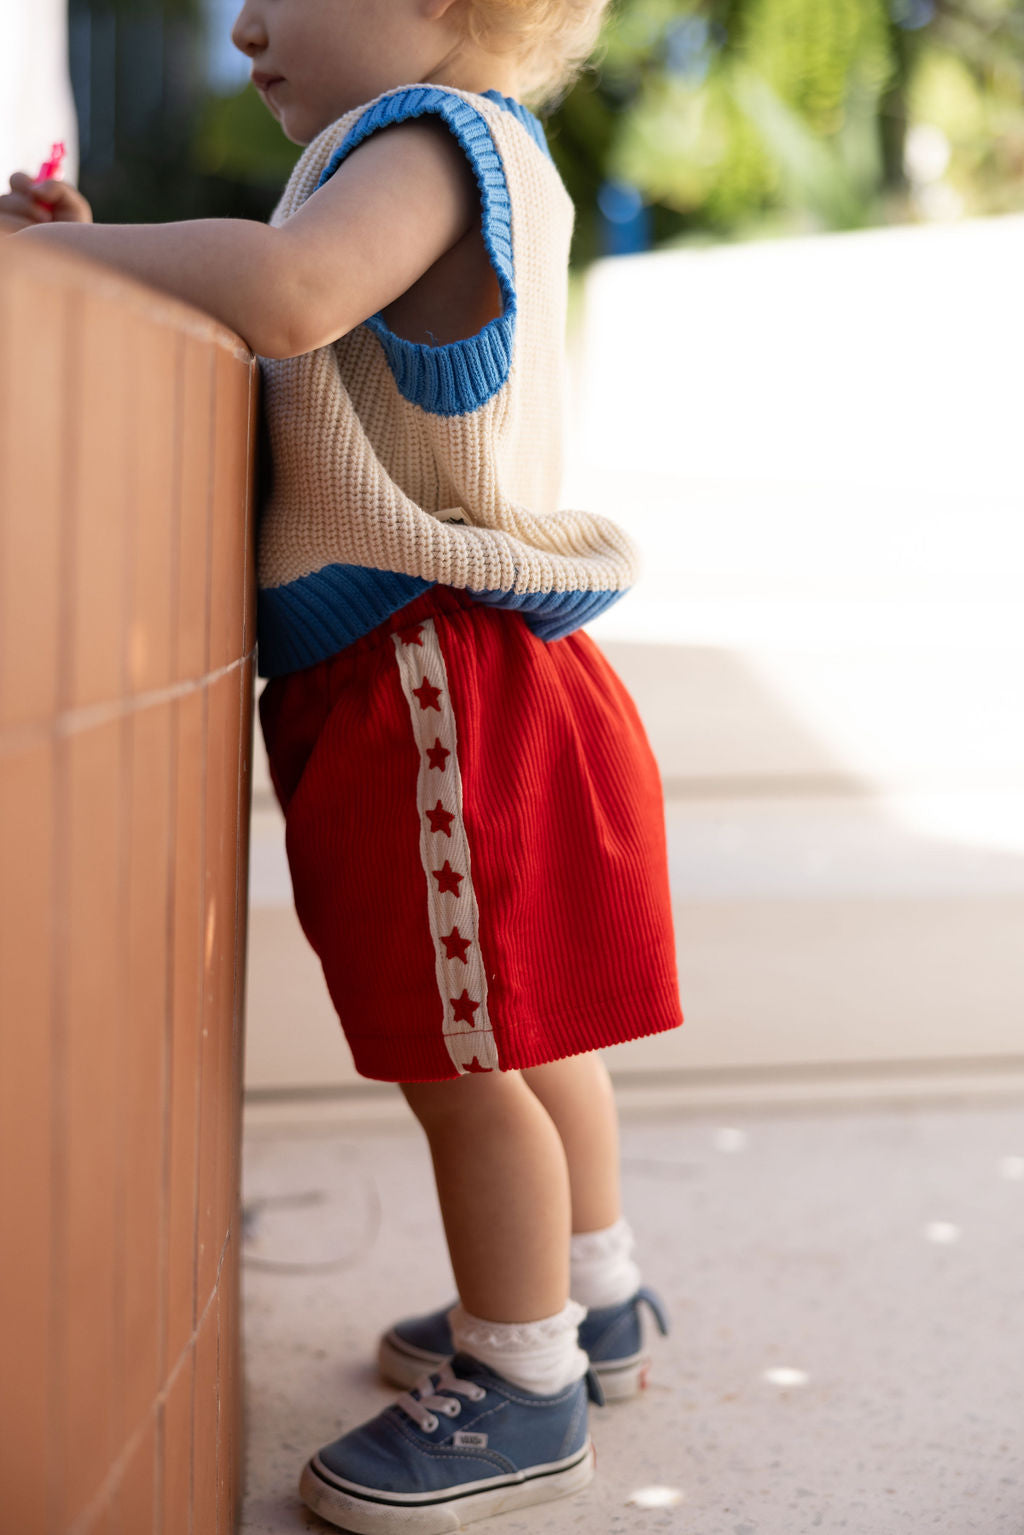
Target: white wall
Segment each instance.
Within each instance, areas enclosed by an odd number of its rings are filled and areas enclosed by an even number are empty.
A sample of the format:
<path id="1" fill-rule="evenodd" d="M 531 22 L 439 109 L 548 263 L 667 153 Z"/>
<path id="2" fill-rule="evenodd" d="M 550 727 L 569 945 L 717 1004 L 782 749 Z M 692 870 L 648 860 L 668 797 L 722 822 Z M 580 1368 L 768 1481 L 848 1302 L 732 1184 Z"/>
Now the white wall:
<path id="1" fill-rule="evenodd" d="M 53 142 L 63 140 L 66 145 L 65 178 L 74 181 L 77 177 L 77 129 L 67 61 L 67 25 L 66 0 L 0 0 L 0 57 L 3 73 L 3 88 L 0 92 L 0 184 L 5 191 L 10 174 L 18 168 L 34 175 L 48 155 Z"/>
<path id="2" fill-rule="evenodd" d="M 1024 217 L 1009 217 L 944 227 L 905 228 L 639 257 L 598 264 L 587 281 L 584 331 L 577 359 L 576 419 L 565 499 L 624 521 L 644 547 L 646 570 L 635 592 L 591 627 L 598 639 L 713 649 L 737 659 L 819 744 L 832 765 L 879 789 L 1024 782 L 1024 711 L 1017 707 L 1024 647 L 1020 586 L 1024 565 L 1024 469 L 1020 452 L 1024 310 L 1017 295 L 1024 252 Z M 706 719 L 698 742 L 679 737 L 668 772 L 685 776 L 689 759 L 709 769 Z M 763 774 L 764 752 L 754 739 L 730 747 L 729 772 L 743 759 Z M 794 755 L 773 757 L 775 772 L 805 771 L 794 732 Z"/>

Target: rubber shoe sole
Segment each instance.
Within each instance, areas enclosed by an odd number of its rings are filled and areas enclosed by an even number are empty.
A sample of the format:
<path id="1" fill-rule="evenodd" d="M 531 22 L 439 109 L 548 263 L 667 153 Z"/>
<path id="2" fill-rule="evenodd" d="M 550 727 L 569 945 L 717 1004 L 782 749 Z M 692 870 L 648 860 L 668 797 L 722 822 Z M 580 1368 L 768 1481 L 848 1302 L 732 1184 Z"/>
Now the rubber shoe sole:
<path id="1" fill-rule="evenodd" d="M 590 1368 L 597 1377 L 606 1403 L 618 1402 L 633 1399 L 647 1388 L 651 1362 L 648 1355 L 641 1353 L 631 1357 L 606 1363 L 592 1362 Z"/>
<path id="2" fill-rule="evenodd" d="M 405 1389 L 412 1387 L 426 1374 L 440 1366 L 444 1357 L 415 1347 L 391 1330 L 381 1338 L 378 1351 L 378 1368 L 383 1379 L 390 1384 Z M 638 1354 L 606 1363 L 592 1361 L 590 1367 L 600 1383 L 605 1402 L 618 1402 L 634 1398 L 646 1388 L 650 1367 L 650 1357 L 645 1353 Z"/>
<path id="3" fill-rule="evenodd" d="M 465 1485 L 457 1492 L 389 1495 L 345 1481 L 334 1474 L 315 1456 L 305 1465 L 298 1490 L 307 1507 L 324 1519 L 355 1535 L 449 1535 L 480 1519 L 568 1496 L 583 1490 L 593 1478 L 595 1462 L 593 1445 L 589 1442 L 568 1460 Z"/>

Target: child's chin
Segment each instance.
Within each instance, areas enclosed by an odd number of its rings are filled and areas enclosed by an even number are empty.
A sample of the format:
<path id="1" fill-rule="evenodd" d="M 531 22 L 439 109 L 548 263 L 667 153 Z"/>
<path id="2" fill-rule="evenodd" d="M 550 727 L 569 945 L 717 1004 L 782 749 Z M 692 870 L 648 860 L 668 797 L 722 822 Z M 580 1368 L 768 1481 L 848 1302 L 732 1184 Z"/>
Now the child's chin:
<path id="1" fill-rule="evenodd" d="M 308 145 L 317 135 L 321 131 L 319 127 L 312 126 L 307 122 L 296 120 L 294 116 L 290 120 L 287 113 L 277 115 L 277 119 L 282 132 L 291 143 L 302 146 Z"/>
<path id="2" fill-rule="evenodd" d="M 285 137 L 293 144 L 304 146 L 311 142 L 317 134 L 301 129 L 297 126 L 289 126 L 284 121 L 279 119 L 279 125 Z"/>

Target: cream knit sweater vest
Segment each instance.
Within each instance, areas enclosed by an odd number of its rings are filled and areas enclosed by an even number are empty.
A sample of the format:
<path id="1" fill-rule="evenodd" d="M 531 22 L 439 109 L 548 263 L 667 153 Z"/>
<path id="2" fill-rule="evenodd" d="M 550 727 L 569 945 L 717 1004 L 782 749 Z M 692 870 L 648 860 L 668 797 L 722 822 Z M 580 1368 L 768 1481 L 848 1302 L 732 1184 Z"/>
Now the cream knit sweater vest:
<path id="1" fill-rule="evenodd" d="M 329 346 L 295 358 L 260 359 L 270 464 L 259 533 L 260 669 L 265 676 L 286 673 L 333 655 L 435 583 L 466 589 L 482 602 L 518 609 L 535 632 L 548 641 L 566 635 L 624 593 L 635 577 L 635 551 L 617 525 L 586 512 L 557 510 L 561 466 L 566 276 L 573 207 L 549 156 L 539 121 L 517 103 L 493 92 L 478 96 L 437 86 L 411 86 L 387 93 L 327 127 L 303 152 L 270 223 L 286 221 L 370 132 L 430 112 L 442 118 L 470 158 L 480 189 L 483 237 L 502 293 L 503 312 L 474 337 L 437 347 L 416 344 L 392 334 L 379 314 Z"/>

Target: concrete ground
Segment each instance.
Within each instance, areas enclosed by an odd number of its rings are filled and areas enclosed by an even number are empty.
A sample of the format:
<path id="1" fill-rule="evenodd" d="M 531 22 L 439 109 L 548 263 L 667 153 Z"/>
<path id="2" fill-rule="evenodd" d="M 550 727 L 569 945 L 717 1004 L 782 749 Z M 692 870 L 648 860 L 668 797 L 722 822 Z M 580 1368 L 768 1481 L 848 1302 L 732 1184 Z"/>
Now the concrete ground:
<path id="1" fill-rule="evenodd" d="M 1019 1346 L 1024 1244 L 1024 1092 L 1006 1082 L 1002 1096 L 734 1106 L 726 1112 L 688 1102 L 675 1091 L 659 1102 L 631 1094 L 624 1122 L 625 1192 L 647 1280 L 661 1291 L 673 1318 L 671 1337 L 653 1340 L 654 1368 L 647 1394 L 633 1403 L 591 1412 L 599 1469 L 592 1487 L 573 1499 L 478 1524 L 481 1535 L 670 1532 L 688 1535 L 793 1535 L 837 1531 L 850 1535 L 1020 1535 L 1024 1530 L 1024 1357 Z M 294 1485 L 310 1451 L 384 1406 L 392 1396 L 372 1369 L 377 1335 L 392 1319 L 448 1300 L 452 1287 L 423 1143 L 389 1090 L 376 1099 L 304 1106 L 296 1100 L 253 1110 L 247 1130 L 245 1308 L 249 1486 L 241 1528 L 248 1535 L 328 1529 L 299 1505 Z"/>

